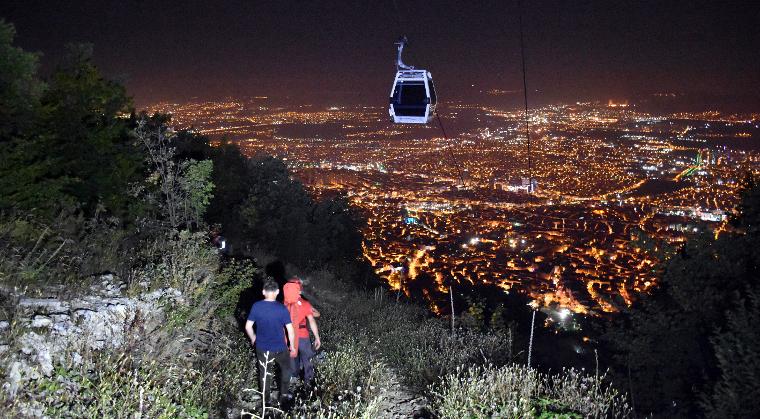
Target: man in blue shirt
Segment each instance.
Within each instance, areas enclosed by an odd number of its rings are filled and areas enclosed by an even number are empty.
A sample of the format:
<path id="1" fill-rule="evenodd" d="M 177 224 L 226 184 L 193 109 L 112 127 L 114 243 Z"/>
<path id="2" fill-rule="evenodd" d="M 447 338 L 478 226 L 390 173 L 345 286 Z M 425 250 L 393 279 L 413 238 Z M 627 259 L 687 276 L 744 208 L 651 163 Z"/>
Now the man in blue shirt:
<path id="1" fill-rule="evenodd" d="M 292 343 L 295 337 L 290 315 L 286 307 L 281 303 L 276 301 L 279 291 L 278 283 L 268 279 L 264 285 L 262 293 L 266 299 L 253 304 L 245 326 L 245 330 L 256 350 L 259 378 L 259 387 L 268 405 L 272 382 L 271 378 L 274 374 L 274 364 L 276 363 L 280 371 L 280 396 L 281 400 L 290 398 L 289 385 L 291 358 L 296 356 L 296 350 Z M 285 330 L 287 330 L 288 340 L 285 340 Z M 252 329 L 255 323 L 257 332 Z"/>

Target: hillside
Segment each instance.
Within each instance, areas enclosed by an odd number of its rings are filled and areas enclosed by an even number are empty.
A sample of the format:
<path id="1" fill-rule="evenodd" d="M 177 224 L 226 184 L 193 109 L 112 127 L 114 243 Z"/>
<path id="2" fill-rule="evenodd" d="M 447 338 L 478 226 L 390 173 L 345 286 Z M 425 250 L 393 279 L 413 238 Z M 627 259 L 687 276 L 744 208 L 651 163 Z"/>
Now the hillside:
<path id="1" fill-rule="evenodd" d="M 39 56 L 14 46 L 14 27 L 0 19 L 0 217 L 0 417 L 305 417 L 309 418 L 460 417 L 759 417 L 760 335 L 756 326 L 760 313 L 760 184 L 750 171 L 741 186 L 741 200 L 730 220 L 672 250 L 641 236 L 633 252 L 660 251 L 662 263 L 646 268 L 659 278 L 652 290 L 614 315 L 584 318 L 582 339 L 588 344 L 585 357 L 568 348 L 567 332 L 548 326 L 544 314 L 528 308 L 526 294 L 494 292 L 487 299 L 469 292 L 467 283 L 446 277 L 453 308 L 432 314 L 421 297 L 438 286 L 431 275 L 404 290 L 390 290 L 364 258 L 362 228 L 368 223 L 344 195 L 314 196 L 292 175 L 284 161 L 265 155 L 245 157 L 233 143 L 215 143 L 192 131 L 174 131 L 171 115 L 138 113 L 122 84 L 105 79 L 94 64 L 92 45 L 70 45 L 57 67 L 47 76 L 38 75 Z M 324 349 L 316 356 L 316 384 L 308 389 L 296 384 L 294 405 L 285 413 L 263 406 L 258 396 L 255 353 L 243 331 L 243 323 L 265 280 L 273 279 L 281 285 L 294 274 L 307 281 L 306 291 L 319 311 Z"/>
<path id="2" fill-rule="evenodd" d="M 249 390 L 255 381 L 252 347 L 245 340 L 234 316 L 238 309 L 264 278 L 262 267 L 246 261 L 216 259 L 213 248 L 198 243 L 196 251 L 208 253 L 183 260 L 184 275 L 196 278 L 189 287 L 167 287 L 156 281 L 129 285 L 110 275 L 90 279 L 92 283 L 77 290 L 49 286 L 23 291 L 3 289 L 6 318 L 1 336 L 3 347 L 2 371 L 5 378 L 3 408 L 6 416 L 45 417 L 140 414 L 150 417 L 240 417 L 242 411 L 260 413 L 259 403 Z M 631 413 L 622 397 L 596 377 L 571 370 L 551 377 L 511 362 L 512 348 L 507 336 L 458 327 L 452 334 L 448 321 L 428 316 L 423 308 L 396 300 L 384 291 L 362 292 L 325 270 L 304 275 L 313 303 L 321 312 L 320 323 L 325 348 L 317 362 L 316 386 L 309 394 L 299 390 L 292 417 L 489 417 L 493 415 L 530 416 L 562 414 L 566 417 L 607 416 L 622 417 Z M 183 249 L 194 242 L 189 236 L 184 236 Z"/>

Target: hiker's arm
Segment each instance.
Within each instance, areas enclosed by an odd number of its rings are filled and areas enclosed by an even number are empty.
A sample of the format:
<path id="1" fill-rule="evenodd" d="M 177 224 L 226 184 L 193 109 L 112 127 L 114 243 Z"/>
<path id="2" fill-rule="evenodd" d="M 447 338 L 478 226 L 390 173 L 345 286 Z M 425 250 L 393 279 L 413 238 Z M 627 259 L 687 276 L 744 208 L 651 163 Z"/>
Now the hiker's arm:
<path id="1" fill-rule="evenodd" d="M 253 330 L 253 326 L 254 322 L 250 320 L 248 320 L 245 325 L 245 330 L 250 340 L 252 345 L 255 344 L 256 338 L 256 336 Z"/>
<path id="2" fill-rule="evenodd" d="M 316 320 L 314 315 L 308 315 L 307 318 L 312 331 L 315 337 L 314 346 L 315 349 L 319 349 L 321 346 L 321 340 L 320 338 Z"/>
<path id="3" fill-rule="evenodd" d="M 288 337 L 289 344 L 290 356 L 293 357 L 297 356 L 297 350 L 295 344 L 295 336 L 294 329 L 292 323 L 287 323 L 286 326 Z"/>
<path id="4" fill-rule="evenodd" d="M 319 311 L 315 308 L 312 307 L 313 317 L 315 318 L 319 318 L 320 316 L 320 315 Z"/>

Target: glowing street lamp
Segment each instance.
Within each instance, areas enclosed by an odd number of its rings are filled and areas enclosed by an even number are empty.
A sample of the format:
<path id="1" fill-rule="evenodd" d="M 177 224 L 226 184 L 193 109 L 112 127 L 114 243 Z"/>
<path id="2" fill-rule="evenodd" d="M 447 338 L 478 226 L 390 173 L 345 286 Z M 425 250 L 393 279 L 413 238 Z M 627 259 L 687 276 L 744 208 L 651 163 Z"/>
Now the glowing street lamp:
<path id="1" fill-rule="evenodd" d="M 571 314 L 571 312 L 569 309 L 565 308 L 564 308 L 560 310 L 559 310 L 558 314 L 560 319 L 563 321 L 567 319 Z"/>

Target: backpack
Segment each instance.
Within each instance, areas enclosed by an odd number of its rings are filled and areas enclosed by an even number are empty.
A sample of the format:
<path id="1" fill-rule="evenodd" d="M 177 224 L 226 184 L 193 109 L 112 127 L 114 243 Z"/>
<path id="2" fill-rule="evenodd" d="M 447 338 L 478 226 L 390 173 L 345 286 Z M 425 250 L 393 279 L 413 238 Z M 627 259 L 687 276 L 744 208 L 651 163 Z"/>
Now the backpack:
<path id="1" fill-rule="evenodd" d="M 297 354 L 298 346 L 298 327 L 297 321 L 301 304 L 301 282 L 299 278 L 295 277 L 287 282 L 283 287 L 284 303 L 290 314 L 291 322 L 293 326 L 295 340 L 290 344 L 295 348 Z"/>

